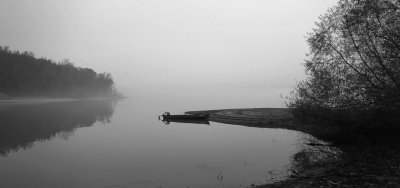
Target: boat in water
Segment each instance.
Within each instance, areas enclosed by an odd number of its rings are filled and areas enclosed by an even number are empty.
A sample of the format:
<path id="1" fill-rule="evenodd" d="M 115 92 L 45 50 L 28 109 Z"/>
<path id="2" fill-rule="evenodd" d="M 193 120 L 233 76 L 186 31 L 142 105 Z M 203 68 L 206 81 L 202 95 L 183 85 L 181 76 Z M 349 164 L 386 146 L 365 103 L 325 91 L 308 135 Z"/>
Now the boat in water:
<path id="1" fill-rule="evenodd" d="M 168 112 L 166 112 L 160 116 L 159 117 L 160 121 L 162 116 L 162 121 L 167 124 L 171 123 L 170 122 L 182 123 L 186 123 L 203 124 L 209 124 L 208 117 L 209 119 L 209 114 L 203 114 L 193 115 L 189 114 L 181 115 L 172 115 Z"/>
<path id="2" fill-rule="evenodd" d="M 160 116 L 164 119 L 162 120 L 202 120 L 207 119 L 209 118 L 209 114 L 198 114 L 194 115 L 190 114 L 180 115 L 171 115 L 169 112 L 166 112 Z"/>
<path id="3" fill-rule="evenodd" d="M 210 123 L 208 119 L 190 119 L 192 120 L 184 119 L 168 119 L 166 120 L 161 120 L 167 125 L 168 125 L 172 122 L 173 123 L 178 123 L 195 124 L 203 124 L 210 125 Z"/>

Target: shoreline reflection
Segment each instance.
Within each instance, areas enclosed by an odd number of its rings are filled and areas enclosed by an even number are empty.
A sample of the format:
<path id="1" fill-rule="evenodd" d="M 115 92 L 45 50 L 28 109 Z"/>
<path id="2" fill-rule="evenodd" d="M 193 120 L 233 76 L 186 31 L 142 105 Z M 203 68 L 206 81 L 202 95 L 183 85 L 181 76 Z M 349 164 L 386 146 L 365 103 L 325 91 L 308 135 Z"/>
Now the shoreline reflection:
<path id="1" fill-rule="evenodd" d="M 65 139 L 73 135 L 74 131 L 79 128 L 92 126 L 94 123 L 99 122 L 106 124 L 110 123 L 116 102 L 112 100 L 79 100 L 79 101 L 52 103 L 48 103 L 24 105 L 5 105 L 1 106 L 0 115 L 0 157 L 6 157 L 10 152 L 15 152 L 21 149 L 30 149 L 35 141 L 47 141 L 59 136 Z"/>

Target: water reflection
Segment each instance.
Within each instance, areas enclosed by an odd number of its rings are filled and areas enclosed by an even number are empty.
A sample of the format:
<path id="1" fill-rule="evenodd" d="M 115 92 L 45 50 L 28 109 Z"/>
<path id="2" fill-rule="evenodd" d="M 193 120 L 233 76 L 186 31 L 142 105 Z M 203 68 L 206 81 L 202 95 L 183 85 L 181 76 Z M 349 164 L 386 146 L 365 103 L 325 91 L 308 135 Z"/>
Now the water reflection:
<path id="1" fill-rule="evenodd" d="M 316 138 L 308 134 L 289 129 L 288 131 L 293 131 L 299 133 L 297 142 L 296 140 L 297 151 L 293 150 L 293 153 L 289 156 L 289 160 L 285 168 L 277 169 L 270 169 L 266 168 L 267 173 L 263 179 L 262 183 L 257 182 L 251 185 L 270 184 L 284 180 L 291 177 L 311 177 L 325 175 L 331 167 L 331 165 L 336 163 L 342 155 L 341 150 L 330 144 Z M 213 122 L 213 127 L 215 122 L 218 125 L 223 124 L 228 125 L 226 124 L 235 125 L 241 127 L 252 127 L 261 131 L 266 130 L 270 131 L 283 129 L 282 128 L 286 126 L 280 124 L 268 122 L 271 128 L 265 129 L 266 125 L 259 119 L 253 118 L 222 118 L 214 115 L 207 119 L 207 123 Z M 201 163 L 195 167 L 209 172 L 218 173 L 217 179 L 223 188 L 224 182 L 223 170 L 217 166 L 211 166 L 206 163 Z M 187 123 L 187 125 L 200 123 L 202 122 L 180 121 L 175 121 L 168 120 L 168 122 L 164 121 L 164 123 Z M 271 143 L 278 144 L 279 140 L 272 137 Z M 249 165 L 244 161 L 243 166 Z M 265 142 L 266 146 L 269 142 Z"/>
<path id="2" fill-rule="evenodd" d="M 71 103 L 0 106 L 0 134 L 2 153 L 8 157 L 0 157 L 0 187 L 75 187 L 80 188 L 97 187 L 227 187 L 231 188 L 248 187 L 253 184 L 261 184 L 285 179 L 293 158 L 289 157 L 302 150 L 303 146 L 298 143 L 303 134 L 295 131 L 236 126 L 213 122 L 214 119 L 210 118 L 210 125 L 176 122 L 169 121 L 172 126 L 166 126 L 156 118 L 160 109 L 171 109 L 150 100 L 127 99 L 119 102 L 114 112 L 114 106 L 111 101 L 93 102 L 80 102 Z M 96 126 L 98 121 L 106 123 L 111 122 L 106 126 Z M 61 136 L 69 139 L 65 140 L 57 139 Z M 40 139 L 47 141 L 39 143 Z M 209 108 L 205 106 L 197 108 Z M 88 126 L 92 127 L 79 129 Z"/>
<path id="3" fill-rule="evenodd" d="M 328 169 L 334 166 L 331 164 L 336 164 L 340 159 L 342 155 L 342 151 L 338 148 L 310 136 L 305 136 L 302 140 L 303 143 L 300 151 L 291 156 L 291 160 L 290 167 L 291 176 L 303 176 L 301 177 L 315 176 L 316 173 L 320 175 L 325 173 L 330 170 Z"/>
<path id="4" fill-rule="evenodd" d="M 28 149 L 32 147 L 33 142 L 50 140 L 56 136 L 60 136 L 66 139 L 78 128 L 91 126 L 96 122 L 101 122 L 105 124 L 111 122 L 111 117 L 114 110 L 115 101 L 107 100 L 80 100 L 80 101 L 53 103 L 22 105 L 0 105 L 0 156 L 5 156 L 12 152 L 17 151 L 20 149 Z"/>
<path id="5" fill-rule="evenodd" d="M 162 120 L 162 121 L 165 125 L 169 125 L 172 121 L 174 123 L 178 123 L 195 124 L 203 124 L 210 125 L 210 123 L 208 119 L 204 119 L 192 120 L 174 119 L 170 119 L 166 120 Z"/>

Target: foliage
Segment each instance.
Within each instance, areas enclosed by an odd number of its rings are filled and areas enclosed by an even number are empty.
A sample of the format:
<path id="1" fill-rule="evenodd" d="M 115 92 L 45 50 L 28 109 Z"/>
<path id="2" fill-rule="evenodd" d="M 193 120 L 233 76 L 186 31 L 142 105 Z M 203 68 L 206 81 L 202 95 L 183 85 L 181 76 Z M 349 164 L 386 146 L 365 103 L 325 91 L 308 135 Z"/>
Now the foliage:
<path id="1" fill-rule="evenodd" d="M 325 114 L 337 114 L 326 119 L 337 119 L 337 115 L 347 118 L 366 117 L 366 113 L 375 117 L 380 117 L 384 115 L 386 119 L 399 120 L 400 104 L 400 0 L 340 0 L 337 6 L 333 7 L 324 15 L 320 17 L 313 32 L 309 33 L 307 40 L 310 47 L 310 52 L 305 64 L 307 79 L 299 83 L 289 99 L 288 106 L 303 112 L 310 111 L 314 114 L 322 114 L 319 112 L 330 112 Z"/>
<path id="2" fill-rule="evenodd" d="M 43 58 L 36 58 L 32 52 L 27 52 L 11 51 L 8 46 L 0 47 L 0 92 L 10 96 L 46 96 L 77 97 L 100 96 L 108 95 L 115 93 L 113 80 L 110 74 L 106 73 L 97 73 L 91 69 L 75 67 L 68 59 L 62 60 L 61 62 L 57 63 L 51 60 Z"/>

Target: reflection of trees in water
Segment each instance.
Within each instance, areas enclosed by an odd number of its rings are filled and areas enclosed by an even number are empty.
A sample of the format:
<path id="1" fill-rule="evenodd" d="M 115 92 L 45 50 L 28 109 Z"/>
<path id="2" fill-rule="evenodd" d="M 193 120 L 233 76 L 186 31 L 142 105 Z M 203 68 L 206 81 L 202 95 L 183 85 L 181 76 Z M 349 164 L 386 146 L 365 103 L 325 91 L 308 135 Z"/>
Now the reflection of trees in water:
<path id="1" fill-rule="evenodd" d="M 31 147 L 35 141 L 45 141 L 51 139 L 56 136 L 60 136 L 65 139 L 72 135 L 74 131 L 78 128 L 91 126 L 98 121 L 105 124 L 111 122 L 111 118 L 114 108 L 114 102 L 110 100 L 90 100 L 86 101 L 79 101 L 60 103 L 34 104 L 30 105 L 12 105 L 0 111 L 0 155 L 4 156 L 11 152 L 21 149 L 27 149 Z"/>
<path id="2" fill-rule="evenodd" d="M 320 167 L 327 168 L 331 164 L 333 164 L 339 160 L 342 154 L 341 150 L 337 148 L 325 143 L 320 141 L 313 137 L 304 138 L 301 150 L 293 155 L 291 159 L 290 171 L 295 175 L 299 174 L 306 175 L 314 172 L 306 172 L 310 170 L 315 170 Z"/>

